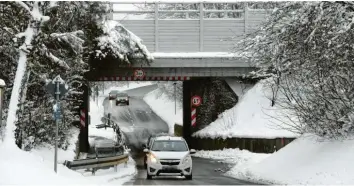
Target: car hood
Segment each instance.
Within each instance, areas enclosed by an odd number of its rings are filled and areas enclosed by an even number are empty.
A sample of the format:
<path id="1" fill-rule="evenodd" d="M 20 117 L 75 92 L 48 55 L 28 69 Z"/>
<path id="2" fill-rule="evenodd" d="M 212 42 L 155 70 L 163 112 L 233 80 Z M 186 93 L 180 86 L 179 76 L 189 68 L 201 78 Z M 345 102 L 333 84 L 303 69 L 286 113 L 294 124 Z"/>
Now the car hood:
<path id="1" fill-rule="evenodd" d="M 158 159 L 181 159 L 185 157 L 185 156 L 189 154 L 189 151 L 180 152 L 172 151 L 163 152 L 157 151 L 151 151 L 151 154 L 155 155 Z"/>

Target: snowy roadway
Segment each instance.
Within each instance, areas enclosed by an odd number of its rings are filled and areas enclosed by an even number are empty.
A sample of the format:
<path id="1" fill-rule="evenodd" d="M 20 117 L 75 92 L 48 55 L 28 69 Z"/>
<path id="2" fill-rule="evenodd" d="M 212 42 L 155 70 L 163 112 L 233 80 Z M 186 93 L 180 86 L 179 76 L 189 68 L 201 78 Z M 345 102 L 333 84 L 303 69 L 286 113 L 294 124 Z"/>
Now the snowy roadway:
<path id="1" fill-rule="evenodd" d="M 138 170 L 138 174 L 135 178 L 128 182 L 123 185 L 256 185 L 254 183 L 247 182 L 228 177 L 223 174 L 231 168 L 227 164 L 218 162 L 218 161 L 208 159 L 200 158 L 193 157 L 193 180 L 185 180 L 184 177 L 178 176 L 165 176 L 155 177 L 151 180 L 146 180 L 146 170 L 140 169 Z"/>
<path id="2" fill-rule="evenodd" d="M 121 128 L 126 134 L 128 146 L 132 149 L 132 155 L 137 164 L 138 174 L 130 181 L 125 184 L 128 185 L 182 185 L 222 185 L 249 184 L 249 183 L 225 176 L 224 174 L 229 168 L 228 164 L 222 163 L 212 160 L 194 157 L 193 162 L 194 171 L 193 172 L 194 179 L 189 181 L 179 176 L 167 177 L 158 177 L 152 180 L 146 180 L 146 170 L 142 169 L 143 161 L 142 146 L 146 141 L 150 134 L 163 132 L 168 133 L 169 128 L 165 121 L 163 120 L 151 110 L 150 106 L 143 101 L 143 96 L 147 93 L 157 88 L 157 85 L 152 85 L 128 90 L 127 91 L 130 97 L 130 105 L 128 106 L 123 105 L 117 106 L 115 105 L 115 101 L 109 101 L 107 97 L 103 102 L 103 105 L 105 114 L 111 113 L 113 120 L 118 123 Z"/>

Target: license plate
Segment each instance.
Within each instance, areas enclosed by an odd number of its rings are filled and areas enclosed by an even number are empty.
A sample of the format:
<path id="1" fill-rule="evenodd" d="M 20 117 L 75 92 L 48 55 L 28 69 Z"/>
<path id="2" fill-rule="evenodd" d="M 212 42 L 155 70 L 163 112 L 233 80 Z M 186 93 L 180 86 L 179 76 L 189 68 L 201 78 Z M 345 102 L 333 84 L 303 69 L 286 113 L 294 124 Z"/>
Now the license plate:
<path id="1" fill-rule="evenodd" d="M 177 169 L 177 166 L 163 166 L 163 169 L 166 170 L 173 170 Z"/>

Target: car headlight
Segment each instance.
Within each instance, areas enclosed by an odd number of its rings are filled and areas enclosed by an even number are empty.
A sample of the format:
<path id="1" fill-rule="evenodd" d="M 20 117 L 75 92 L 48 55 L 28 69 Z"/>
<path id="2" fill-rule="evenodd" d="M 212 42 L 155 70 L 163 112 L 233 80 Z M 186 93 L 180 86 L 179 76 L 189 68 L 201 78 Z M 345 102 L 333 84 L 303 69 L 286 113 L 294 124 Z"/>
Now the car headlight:
<path id="1" fill-rule="evenodd" d="M 188 163 L 192 160 L 191 157 L 192 156 L 188 156 L 184 158 L 182 164 L 187 164 Z"/>
<path id="2" fill-rule="evenodd" d="M 155 156 L 151 154 L 150 157 L 150 161 L 153 163 L 157 163 L 158 161 L 156 157 Z"/>

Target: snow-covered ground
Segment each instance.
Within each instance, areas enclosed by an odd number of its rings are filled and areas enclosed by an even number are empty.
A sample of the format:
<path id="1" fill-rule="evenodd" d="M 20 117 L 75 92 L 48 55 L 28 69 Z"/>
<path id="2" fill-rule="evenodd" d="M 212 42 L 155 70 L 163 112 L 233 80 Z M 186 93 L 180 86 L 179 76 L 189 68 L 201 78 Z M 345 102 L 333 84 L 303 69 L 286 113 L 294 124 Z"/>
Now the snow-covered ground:
<path id="1" fill-rule="evenodd" d="M 155 90 L 145 95 L 144 100 L 158 116 L 159 116 L 168 124 L 169 128 L 169 131 L 172 135 L 174 132 L 174 125 L 177 124 L 181 124 L 182 126 L 183 120 L 183 109 L 181 104 L 177 102 L 177 106 L 176 113 L 175 115 L 175 102 L 169 99 L 168 98 L 164 93 L 160 94 L 159 90 Z"/>
<path id="2" fill-rule="evenodd" d="M 272 154 L 254 153 L 250 152 L 246 150 L 234 149 L 224 149 L 222 150 L 218 150 L 208 151 L 202 150 L 195 152 L 197 153 L 192 156 L 198 157 L 207 158 L 218 160 L 222 160 L 224 162 L 232 164 L 236 164 L 238 166 L 244 165 L 248 165 L 260 162 L 262 160 L 270 156 Z"/>
<path id="3" fill-rule="evenodd" d="M 280 184 L 291 184 L 302 185 L 306 184 L 313 185 L 354 185 L 354 156 L 354 139 L 340 140 L 325 140 L 319 137 L 311 135 L 304 135 L 272 155 L 257 164 L 252 164 L 246 167 L 239 169 L 235 167 L 233 175 L 239 178 L 244 179 L 254 180 L 262 182 Z"/>
<path id="4" fill-rule="evenodd" d="M 49 145 L 45 145 L 36 148 L 29 152 L 23 151 L 7 143 L 0 142 L 0 185 L 82 185 L 121 185 L 131 179 L 136 173 L 135 162 L 130 158 L 126 167 L 122 164 L 118 166 L 118 171 L 115 173 L 113 168 L 102 170 L 98 170 L 94 177 L 90 172 L 86 172 L 83 170 L 73 171 L 65 167 L 62 163 L 66 160 L 73 160 L 75 156 L 75 144 L 78 138 L 79 129 L 72 129 L 72 135 L 71 144 L 66 151 L 59 149 L 58 152 L 58 173 L 54 173 L 54 148 Z M 101 123 L 101 118 L 103 115 L 102 103 L 105 97 L 100 95 L 98 105 L 95 101 L 91 101 L 90 109 L 91 123 L 89 130 L 91 135 L 99 136 L 111 139 L 114 139 L 115 135 L 112 129 L 96 129 L 95 125 Z M 118 90 L 125 90 L 153 84 L 149 82 L 136 83 L 132 82 L 127 86 L 118 87 Z M 109 90 L 104 91 L 109 93 Z"/>
<path id="5" fill-rule="evenodd" d="M 220 137 L 224 138 L 233 137 L 239 137 L 266 138 L 270 139 L 280 137 L 297 137 L 298 135 L 282 128 L 285 127 L 283 122 L 287 122 L 287 120 L 284 116 L 285 112 L 276 106 L 272 107 L 270 99 L 271 94 L 271 90 L 265 87 L 266 80 L 262 80 L 250 89 L 247 92 L 234 107 L 219 115 L 218 119 L 205 128 L 193 134 L 195 136 L 203 138 L 207 137 L 212 138 Z"/>
<path id="6" fill-rule="evenodd" d="M 84 172 L 84 170 L 78 171 L 73 171 L 65 167 L 62 163 L 66 160 L 73 160 L 75 155 L 74 148 L 75 150 L 75 143 L 77 139 L 78 130 L 73 130 L 71 144 L 66 151 L 62 150 L 58 150 L 58 173 L 54 173 L 54 148 L 48 145 L 43 145 L 42 147 L 38 147 L 29 152 L 23 151 L 17 148 L 15 148 L 4 143 L 0 143 L 0 185 L 77 185 L 121 185 L 131 179 L 136 173 L 134 160 L 129 160 L 127 168 L 122 165 L 118 165 L 118 172 L 114 172 L 114 169 L 99 170 L 94 177 L 90 172 Z"/>
<path id="7" fill-rule="evenodd" d="M 271 154 L 255 153 L 250 152 L 246 150 L 234 149 L 225 149 L 221 150 L 207 151 L 202 150 L 193 155 L 195 157 L 199 157 L 212 159 L 227 163 L 231 165 L 232 167 L 229 171 L 225 173 L 226 175 L 243 179 L 247 179 L 243 176 L 247 167 L 254 165 L 271 156 Z"/>

